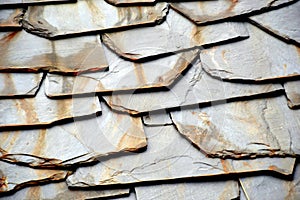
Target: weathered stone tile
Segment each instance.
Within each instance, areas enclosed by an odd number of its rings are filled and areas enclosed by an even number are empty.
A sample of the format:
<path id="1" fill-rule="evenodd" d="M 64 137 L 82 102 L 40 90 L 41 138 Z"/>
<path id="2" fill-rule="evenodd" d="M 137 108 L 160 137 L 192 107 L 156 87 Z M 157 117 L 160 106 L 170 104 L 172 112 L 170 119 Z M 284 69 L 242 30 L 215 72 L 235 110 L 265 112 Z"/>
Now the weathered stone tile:
<path id="1" fill-rule="evenodd" d="M 104 46 L 104 48 L 109 65 L 109 71 L 90 73 L 86 73 L 75 77 L 73 76 L 65 76 L 54 74 L 47 74 L 46 81 L 46 94 L 51 97 L 78 94 L 101 92 L 125 90 L 132 90 L 146 88 L 153 88 L 167 86 L 173 83 L 190 64 L 198 56 L 199 52 L 198 50 L 192 50 L 151 61 L 140 63 L 134 63 L 123 59 Z"/>
<path id="2" fill-rule="evenodd" d="M 23 27 L 30 32 L 46 37 L 52 37 L 71 34 L 95 31 L 112 29 L 137 25 L 148 24 L 154 24 L 162 20 L 168 12 L 168 3 L 158 3 L 154 6 L 144 6 L 116 7 L 104 1 L 91 0 L 87 1 L 83 0 L 78 0 L 76 3 L 72 4 L 51 5 L 35 6 L 29 7 L 27 12 L 24 14 Z M 63 16 L 68 16 L 67 18 Z"/>
<path id="3" fill-rule="evenodd" d="M 116 198 L 113 198 L 113 200 L 137 200 L 136 195 L 134 192 L 130 192 L 130 194 L 125 196 L 121 196 Z"/>
<path id="4" fill-rule="evenodd" d="M 21 4 L 39 3 L 58 2 L 73 2 L 77 0 L 1 0 L 0 5 L 6 5 Z"/>
<path id="5" fill-rule="evenodd" d="M 297 43 L 300 44 L 300 11 L 299 13 L 300 7 L 300 3 L 298 0 L 297 2 L 291 5 L 275 10 L 250 17 L 250 21 L 251 20 L 260 27 L 267 30 L 272 32 L 277 35 L 289 41 L 292 41 Z"/>
<path id="6" fill-rule="evenodd" d="M 31 125 L 41 125 L 50 124 L 57 121 L 70 118 L 90 115 L 95 114 L 101 111 L 101 109 L 98 97 L 69 98 L 65 99 L 50 99 L 45 95 L 44 90 L 44 82 L 35 97 L 18 99 L 0 99 L 0 127 L 28 126 Z"/>
<path id="7" fill-rule="evenodd" d="M 169 125 L 173 124 L 173 123 L 170 117 L 169 113 L 164 110 L 161 110 L 157 111 L 150 112 L 145 116 L 143 116 L 143 121 L 146 126 L 158 126 Z"/>
<path id="8" fill-rule="evenodd" d="M 275 171 L 279 173 L 287 174 L 291 174 L 295 160 L 294 158 L 261 158 L 246 160 L 223 160 L 216 158 L 209 158 L 194 147 L 176 131 L 175 126 L 162 126 L 160 127 L 144 127 L 148 143 L 147 150 L 141 153 L 112 158 L 101 162 L 92 166 L 78 168 L 76 172 L 67 179 L 68 186 L 75 187 L 87 187 L 99 185 L 125 184 L 130 183 L 135 183 L 147 181 L 166 180 L 191 177 L 195 177 L 210 176 L 224 174 L 250 172 L 254 171 L 267 170 Z"/>
<path id="9" fill-rule="evenodd" d="M 120 6 L 125 5 L 135 4 L 144 3 L 153 3 L 157 0 L 104 0 L 107 2 L 113 5 L 119 6 L 120 4 Z"/>
<path id="10" fill-rule="evenodd" d="M 230 40 L 247 38 L 249 35 L 243 23 L 235 22 L 228 22 L 205 26 L 198 26 L 174 11 L 170 9 L 166 20 L 161 24 L 154 27 L 144 27 L 128 30 L 102 34 L 102 39 L 104 43 L 120 55 L 132 60 L 136 60 L 153 56 L 182 50 L 209 44 L 213 44 Z"/>
<path id="11" fill-rule="evenodd" d="M 124 151 L 135 151 L 147 145 L 146 137 L 144 133 L 143 126 L 140 118 L 135 118 L 128 115 L 113 112 L 104 104 L 102 104 L 102 114 L 101 116 L 85 120 L 76 120 L 72 123 L 65 124 L 45 129 L 40 129 L 0 132 L 0 159 L 12 162 L 20 162 L 27 165 L 45 167 L 66 166 L 94 161 L 101 157 Z"/>
<path id="12" fill-rule="evenodd" d="M 281 84 L 254 84 L 238 83 L 224 82 L 218 79 L 213 78 L 206 73 L 201 67 L 199 59 L 188 71 L 185 75 L 179 78 L 177 83 L 171 86 L 169 91 L 146 92 L 140 93 L 126 93 L 109 95 L 103 96 L 107 103 L 114 109 L 127 112 L 134 114 L 145 112 L 188 105 L 223 100 L 239 97 L 249 96 L 277 91 L 282 89 Z"/>
<path id="13" fill-rule="evenodd" d="M 289 81 L 284 83 L 284 87 L 288 100 L 288 106 L 291 108 L 296 108 L 300 106 L 300 80 L 295 80 L 293 81 Z"/>
<path id="14" fill-rule="evenodd" d="M 231 80 L 239 79 L 246 80 L 252 80 L 259 81 L 269 79 L 275 79 L 300 75 L 300 48 L 296 46 L 288 44 L 268 34 L 251 24 L 247 24 L 248 30 L 251 38 L 245 40 L 229 44 L 214 47 L 201 51 L 200 56 L 205 70 L 213 76 Z"/>
<path id="15" fill-rule="evenodd" d="M 274 177 L 270 175 L 262 176 L 257 176 L 242 178 L 241 177 L 240 182 L 246 195 L 248 199 L 260 199 L 264 200 L 271 199 L 286 199 L 293 200 L 300 199 L 300 165 L 298 164 L 297 164 L 294 171 L 293 178 L 289 180 L 286 180 Z"/>
<path id="16" fill-rule="evenodd" d="M 21 27 L 21 24 L 19 23 L 23 15 L 23 10 L 21 8 L 11 9 L 5 8 L 7 9 L 0 9 L 0 28 L 5 27 Z M 1 1 L 0 4 L 1 6 Z"/>
<path id="17" fill-rule="evenodd" d="M 88 71 L 102 70 L 108 67 L 102 46 L 99 35 L 85 36 L 56 40 L 49 40 L 30 34 L 23 30 L 24 31 L 8 32 L 0 32 L 0 53 L 2 57 L 0 61 L 0 71 L 28 71 L 49 70 L 50 72 L 73 73 Z"/>
<path id="18" fill-rule="evenodd" d="M 36 185 L 38 184 L 50 182 L 62 180 L 66 178 L 66 177 L 70 172 L 63 170 L 35 169 L 27 167 L 11 164 L 1 161 L 0 162 L 0 194 L 11 191 L 20 189 L 22 187 L 30 185 Z"/>
<path id="19" fill-rule="evenodd" d="M 291 110 L 286 105 L 286 99 L 283 95 L 278 97 L 233 102 L 200 108 L 196 106 L 185 110 L 171 112 L 172 119 L 180 133 L 189 139 L 193 143 L 210 156 L 217 157 L 231 157 L 238 158 L 245 157 L 268 156 L 295 156 L 300 154 L 300 138 L 299 134 L 300 122 L 300 110 Z"/>
<path id="20" fill-rule="evenodd" d="M 296 1 L 294 0 L 254 0 L 250 1 L 246 0 L 216 0 L 214 1 L 195 1 L 187 2 L 171 3 L 172 8 L 178 11 L 193 21 L 198 24 L 204 24 L 208 22 L 211 22 L 223 19 L 231 18 L 236 16 L 248 14 L 249 15 L 258 11 L 265 11 L 272 8 L 291 2 Z"/>
<path id="21" fill-rule="evenodd" d="M 12 195 L 3 197 L 7 200 L 13 200 L 32 199 L 36 200 L 43 199 L 51 200 L 64 199 L 76 199 L 78 200 L 91 199 L 109 197 L 113 197 L 115 196 L 129 194 L 129 189 L 108 189 L 102 190 L 104 189 L 91 190 L 93 189 L 85 190 L 70 190 L 65 182 L 59 182 L 57 183 L 52 183 L 44 185 L 34 186 L 28 187 L 21 190 Z"/>
<path id="22" fill-rule="evenodd" d="M 34 96 L 39 88 L 41 81 L 42 81 L 43 73 L 0 73 L 0 97 L 17 96 Z"/>
<path id="23" fill-rule="evenodd" d="M 171 184 L 153 185 L 141 186 L 135 187 L 136 194 L 138 200 L 150 200 L 148 199 L 162 200 L 175 199 L 173 200 L 186 199 L 209 200 L 218 199 L 237 199 L 239 196 L 239 187 L 238 182 L 234 181 L 220 180 L 221 181 L 195 182 L 190 182 Z"/>

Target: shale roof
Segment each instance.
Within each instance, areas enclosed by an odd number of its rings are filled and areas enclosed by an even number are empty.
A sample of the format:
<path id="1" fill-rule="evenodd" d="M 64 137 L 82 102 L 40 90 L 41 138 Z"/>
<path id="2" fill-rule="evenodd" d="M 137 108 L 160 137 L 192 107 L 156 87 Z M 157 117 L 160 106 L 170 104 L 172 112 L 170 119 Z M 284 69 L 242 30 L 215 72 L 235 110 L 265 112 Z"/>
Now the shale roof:
<path id="1" fill-rule="evenodd" d="M 251 0 L 171 1 L 141 0 L 0 0 L 0 199 L 120 199 L 124 200 L 211 199 L 248 199 L 300 199 L 300 8 L 300 0 Z"/>

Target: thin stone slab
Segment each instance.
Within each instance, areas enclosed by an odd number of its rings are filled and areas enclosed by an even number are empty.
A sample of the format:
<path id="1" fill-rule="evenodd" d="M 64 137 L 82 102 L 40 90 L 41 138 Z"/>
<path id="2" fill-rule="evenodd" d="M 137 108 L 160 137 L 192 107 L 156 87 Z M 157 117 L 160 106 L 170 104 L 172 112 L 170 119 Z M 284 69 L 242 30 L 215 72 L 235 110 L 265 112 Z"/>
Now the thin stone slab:
<path id="1" fill-rule="evenodd" d="M 256 12 L 270 10 L 270 9 L 288 3 L 296 1 L 294 0 L 250 0 L 252 1 L 244 0 L 216 0 L 212 1 L 195 1 L 187 2 L 171 3 L 171 7 L 175 9 L 197 24 L 204 24 L 210 22 L 231 18 L 236 16 L 245 15 L 250 15 Z"/>
<path id="2" fill-rule="evenodd" d="M 202 68 L 199 59 L 188 71 L 185 75 L 179 78 L 178 82 L 170 87 L 168 91 L 147 92 L 139 93 L 123 93 L 103 96 L 107 103 L 114 109 L 134 114 L 170 108 L 189 105 L 193 104 L 204 103 L 223 100 L 224 101 L 232 98 L 249 96 L 277 91 L 283 89 L 280 84 L 254 84 L 238 83 L 224 82 L 218 79 L 213 78 L 206 73 Z"/>
<path id="3" fill-rule="evenodd" d="M 44 82 L 35 97 L 18 99 L 0 99 L 0 127 L 28 126 L 33 125 L 41 125 L 50 124 L 54 122 L 75 117 L 86 116 L 90 115 L 95 114 L 101 111 L 100 103 L 98 97 L 69 98 L 63 99 L 50 99 L 45 95 L 44 90 Z"/>
<path id="4" fill-rule="evenodd" d="M 170 184 L 153 185 L 141 186 L 135 187 L 136 194 L 138 200 L 147 200 L 151 199 L 160 200 L 167 200 L 171 199 L 175 200 L 186 199 L 209 200 L 220 199 L 237 199 L 239 196 L 239 187 L 238 182 L 229 180 L 230 181 L 222 180 L 224 181 L 192 182 L 178 183 L 174 184 L 168 183 Z"/>
<path id="5" fill-rule="evenodd" d="M 298 0 L 297 2 L 291 5 L 275 10 L 250 17 L 250 21 L 251 20 L 260 27 L 272 32 L 277 35 L 287 40 L 287 41 L 291 41 L 296 42 L 299 46 L 300 44 L 300 11 L 299 13 L 300 7 L 300 3 Z"/>
<path id="6" fill-rule="evenodd" d="M 288 106 L 291 108 L 296 108 L 300 106 L 300 80 L 295 80 L 293 81 L 289 81 L 284 83 L 284 87 L 288 100 Z"/>
<path id="7" fill-rule="evenodd" d="M 101 189 L 97 190 L 70 190 L 65 182 L 60 182 L 56 183 L 52 183 L 44 185 L 27 187 L 19 191 L 12 195 L 3 197 L 7 200 L 11 200 L 32 199 L 36 200 L 43 199 L 51 200 L 64 199 L 92 199 L 108 197 L 112 197 L 122 195 L 129 194 L 129 189 L 104 189 L 106 190 Z"/>
<path id="8" fill-rule="evenodd" d="M 107 156 L 117 152 L 136 151 L 148 145 L 145 136 L 141 119 L 132 117 L 126 114 L 112 112 L 105 104 L 102 104 L 102 115 L 98 117 L 85 120 L 76 120 L 75 122 L 52 127 L 47 129 L 39 129 L 16 131 L 8 131 L 0 133 L 0 159 L 12 162 L 20 162 L 26 165 L 44 167 L 67 166 L 95 161 L 101 157 Z M 59 137 L 59 142 L 56 141 Z"/>
<path id="9" fill-rule="evenodd" d="M 247 38 L 249 36 L 247 30 L 244 25 L 244 23 L 238 22 L 228 22 L 207 26 L 197 26 L 170 8 L 166 21 L 161 24 L 154 27 L 144 27 L 128 30 L 102 34 L 102 38 L 103 42 L 121 56 L 132 60 L 136 60 L 158 55 L 202 46 L 202 45 L 213 44 L 230 40 Z"/>
<path id="10" fill-rule="evenodd" d="M 77 0 L 1 0 L 0 5 L 6 5 L 23 4 L 40 3 L 54 3 L 52 2 L 56 3 L 63 2 L 61 3 L 73 2 Z"/>
<path id="11" fill-rule="evenodd" d="M 7 9 L 0 9 L 0 28 L 5 27 L 21 27 L 21 24 L 19 23 L 23 15 L 23 9 L 19 8 L 14 9 L 10 9 L 6 8 Z M 1 2 L 0 4 L 1 6 Z"/>
<path id="12" fill-rule="evenodd" d="M 167 13 L 168 9 L 168 3 L 158 3 L 153 6 L 142 6 L 120 7 L 116 7 L 102 0 L 101 1 L 95 0 L 79 0 L 73 4 L 68 4 L 35 6 L 29 7 L 27 12 L 25 14 L 22 22 L 24 28 L 33 33 L 45 37 L 53 37 L 71 34 L 112 29 L 119 28 L 128 27 L 145 24 L 154 24 L 163 20 Z M 67 18 L 63 16 L 68 16 Z"/>
<path id="13" fill-rule="evenodd" d="M 32 96 L 36 94 L 37 90 L 38 90 L 43 77 L 43 73 L 0 73 L 0 97 L 4 97 L 23 96 Z"/>
<path id="14" fill-rule="evenodd" d="M 73 76 L 65 76 L 54 74 L 47 74 L 46 81 L 46 94 L 51 97 L 68 95 L 101 92 L 127 90 L 131 90 L 147 88 L 152 88 L 168 86 L 174 82 L 181 74 L 185 69 L 189 67 L 191 62 L 198 56 L 199 52 L 198 50 L 193 50 L 165 57 L 155 60 L 142 63 L 138 63 L 130 62 L 118 57 L 115 53 L 108 49 L 104 45 L 104 48 L 109 65 L 109 71 L 90 73 L 86 73 L 75 77 Z"/>
<path id="15" fill-rule="evenodd" d="M 126 5 L 137 4 L 153 3 L 157 0 L 104 0 L 107 2 L 113 5 L 118 6 Z"/>
<path id="16" fill-rule="evenodd" d="M 291 180 L 286 180 L 274 177 L 269 175 L 248 177 L 244 178 L 240 178 L 240 182 L 246 195 L 247 199 L 259 199 L 263 200 L 276 199 L 284 199 L 295 200 L 300 199 L 300 184 L 299 186 L 300 178 L 300 165 L 296 164 L 294 173 Z"/>
<path id="17" fill-rule="evenodd" d="M 0 61 L 0 71 L 29 71 L 48 70 L 52 72 L 70 73 L 75 74 L 80 72 L 102 70 L 108 67 L 100 39 L 99 35 L 84 36 L 57 40 L 50 40 L 39 37 L 26 32 L 25 30 L 20 31 L 10 32 L 0 32 L 0 54 L 2 58 Z"/>
<path id="18" fill-rule="evenodd" d="M 173 124 L 173 123 L 171 119 L 169 113 L 164 110 L 161 110 L 157 111 L 150 112 L 145 116 L 143 116 L 143 123 L 147 126 L 158 126 L 169 125 Z"/>
<path id="19" fill-rule="evenodd" d="M 286 105 L 286 99 L 283 95 L 278 97 L 258 99 L 247 101 L 239 101 L 216 105 L 200 108 L 196 106 L 184 110 L 171 112 L 171 117 L 179 132 L 189 139 L 193 143 L 210 156 L 217 157 L 229 157 L 234 158 L 264 156 L 295 156 L 300 154 L 300 138 L 299 134 L 300 122 L 300 110 L 291 110 Z"/>
<path id="20" fill-rule="evenodd" d="M 248 30 L 250 35 L 249 39 L 219 46 L 214 47 L 201 51 L 200 55 L 203 66 L 206 71 L 213 76 L 229 80 L 253 80 L 257 81 L 282 78 L 286 77 L 299 76 L 300 74 L 300 48 L 296 46 L 286 43 L 270 35 L 251 24 L 247 24 Z"/>
<path id="21" fill-rule="evenodd" d="M 182 178 L 200 177 L 236 173 L 250 172 L 264 170 L 270 170 L 285 174 L 291 174 L 295 160 L 294 158 L 260 158 L 252 160 L 223 160 L 216 158 L 209 158 L 194 147 L 176 131 L 175 126 L 161 126 L 159 127 L 144 127 L 147 137 L 148 145 L 146 151 L 138 154 L 126 155 L 109 159 L 92 166 L 78 168 L 76 172 L 67 178 L 68 186 L 75 187 L 87 187 L 99 185 L 127 184 L 132 183 L 136 183 L 148 181 L 167 180 Z"/>
<path id="22" fill-rule="evenodd" d="M 3 193 L 11 191 L 15 191 L 20 189 L 25 186 L 32 185 L 37 185 L 43 183 L 47 183 L 55 181 L 57 181 L 65 179 L 70 172 L 63 170 L 35 169 L 27 167 L 11 164 L 1 161 L 0 162 L 0 196 Z"/>

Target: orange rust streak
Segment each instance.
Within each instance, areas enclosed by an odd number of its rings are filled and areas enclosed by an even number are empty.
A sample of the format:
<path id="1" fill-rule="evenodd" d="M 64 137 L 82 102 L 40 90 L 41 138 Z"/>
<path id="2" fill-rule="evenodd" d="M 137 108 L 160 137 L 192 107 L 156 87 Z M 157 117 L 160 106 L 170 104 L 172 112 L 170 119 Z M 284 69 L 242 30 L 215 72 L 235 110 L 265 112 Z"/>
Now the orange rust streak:
<path id="1" fill-rule="evenodd" d="M 226 160 L 221 159 L 221 163 L 224 171 L 225 173 L 229 173 L 228 162 L 227 164 Z"/>
<path id="2" fill-rule="evenodd" d="M 10 33 L 0 40 L 0 41 L 7 42 L 11 41 L 19 32 L 20 31 L 14 31 L 16 32 L 12 32 Z"/>
<path id="3" fill-rule="evenodd" d="M 141 64 L 137 63 L 134 63 L 134 68 L 135 66 L 134 70 L 136 77 L 139 83 L 139 84 L 144 85 L 148 82 L 147 81 L 144 70 Z"/>

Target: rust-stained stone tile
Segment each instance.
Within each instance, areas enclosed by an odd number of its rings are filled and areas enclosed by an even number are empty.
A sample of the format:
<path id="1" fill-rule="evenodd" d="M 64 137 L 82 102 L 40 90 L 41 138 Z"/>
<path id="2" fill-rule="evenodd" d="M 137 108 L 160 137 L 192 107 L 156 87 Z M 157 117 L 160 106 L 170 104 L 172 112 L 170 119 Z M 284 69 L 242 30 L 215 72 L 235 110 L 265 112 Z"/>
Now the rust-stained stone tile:
<path id="1" fill-rule="evenodd" d="M 240 182 L 246 195 L 247 199 L 259 199 L 263 200 L 276 199 L 280 199 L 295 200 L 300 199 L 300 165 L 296 164 L 294 173 L 292 179 L 286 180 L 274 177 L 270 175 L 262 176 L 255 176 L 243 178 L 240 178 Z"/>
<path id="2" fill-rule="evenodd" d="M 182 178 L 210 176 L 223 174 L 238 173 L 266 170 L 274 171 L 285 174 L 291 174 L 295 160 L 294 158 L 261 158 L 246 160 L 223 160 L 216 158 L 209 158 L 194 147 L 176 131 L 175 126 L 162 126 L 158 127 L 144 127 L 148 141 L 147 151 L 141 153 L 112 158 L 104 161 L 92 166 L 78 168 L 76 172 L 67 179 L 68 186 L 75 187 L 87 187 L 99 185 L 108 185 L 134 183 L 147 181 L 166 180 Z"/>
<path id="3" fill-rule="evenodd" d="M 183 199 L 207 200 L 226 199 L 237 199 L 239 196 L 239 186 L 237 181 L 225 180 L 219 180 L 221 181 L 195 182 L 188 182 L 171 184 L 153 185 L 141 186 L 135 187 L 136 194 L 138 200 L 165 200 L 172 199 L 176 200 Z"/>
<path id="4" fill-rule="evenodd" d="M 83 190 L 70 190 L 65 182 L 60 182 L 56 183 L 52 183 L 44 185 L 27 187 L 19 191 L 12 195 L 3 197 L 7 200 L 16 200 L 27 199 L 38 200 L 42 199 L 53 200 L 62 199 L 60 200 L 67 199 L 75 199 L 79 200 L 90 199 L 109 197 L 113 197 L 115 196 L 129 194 L 129 189 L 111 189 Z"/>
<path id="5" fill-rule="evenodd" d="M 197 26 L 182 16 L 171 9 L 170 9 L 166 20 L 161 24 L 154 27 L 143 27 L 134 29 L 103 34 L 102 39 L 104 43 L 120 55 L 132 60 L 136 60 L 161 54 L 183 50 L 208 44 L 213 44 L 230 40 L 247 38 L 249 36 L 247 30 L 244 25 L 244 23 L 238 22 L 228 22 L 206 26 Z"/>
<path id="6" fill-rule="evenodd" d="M 142 6 L 120 7 L 116 7 L 107 3 L 103 0 L 97 1 L 99 0 L 78 0 L 77 3 L 71 4 L 36 6 L 29 7 L 27 12 L 24 14 L 23 27 L 30 32 L 46 37 L 52 37 L 71 34 L 118 28 L 144 24 L 154 24 L 163 20 L 168 10 L 168 3 L 158 3 L 154 6 Z M 62 16 L 68 16 L 67 18 Z"/>
<path id="7" fill-rule="evenodd" d="M 297 43 L 300 44 L 300 11 L 299 13 L 300 7 L 300 3 L 299 1 L 294 4 L 275 10 L 258 15 L 257 15 L 250 17 L 251 20 L 260 27 L 272 32 L 277 35 L 289 41 L 292 41 Z"/>
<path id="8" fill-rule="evenodd" d="M 109 65 L 109 71 L 90 73 L 83 74 L 75 77 L 73 76 L 63 76 L 55 74 L 47 74 L 46 81 L 46 94 L 51 97 L 58 96 L 77 94 L 100 92 L 124 90 L 132 90 L 137 89 L 159 87 L 168 86 L 174 82 L 181 74 L 199 54 L 199 50 L 192 50 L 151 61 L 140 63 L 136 63 L 130 62 L 118 57 L 115 53 L 108 49 L 104 45 L 104 48 Z"/>
<path id="9" fill-rule="evenodd" d="M 20 162 L 32 166 L 45 166 L 49 167 L 58 166 L 66 166 L 94 161 L 100 158 L 117 152 L 126 151 L 135 151 L 147 145 L 146 137 L 144 133 L 143 126 L 140 118 L 135 118 L 125 114 L 116 113 L 109 110 L 105 104 L 102 104 L 102 115 L 98 117 L 85 120 L 75 120 L 75 122 L 52 127 L 48 129 L 40 129 L 0 132 L 0 159 L 12 162 Z"/>
<path id="10" fill-rule="evenodd" d="M 300 48 L 296 46 L 286 43 L 268 34 L 251 24 L 247 24 L 248 30 L 251 38 L 245 40 L 228 44 L 218 46 L 203 50 L 200 54 L 204 69 L 213 76 L 223 78 L 221 79 L 236 80 L 236 79 L 243 80 L 252 80 L 259 81 L 269 79 L 274 79 L 286 77 L 299 76 L 300 74 Z"/>
<path id="11" fill-rule="evenodd" d="M 288 106 L 291 108 L 295 108 L 299 106 L 300 106 L 300 80 L 295 80 L 293 81 L 289 81 L 284 83 L 284 87 L 288 100 Z"/>
<path id="12" fill-rule="evenodd" d="M 25 186 L 32 185 L 62 180 L 66 178 L 66 177 L 70 172 L 63 170 L 35 169 L 27 167 L 11 164 L 1 161 L 0 162 L 0 195 L 3 193 L 11 191 L 15 191 Z"/>
<path id="13" fill-rule="evenodd" d="M 120 4 L 120 6 L 124 5 L 137 4 L 144 3 L 142 4 L 147 3 L 153 3 L 157 0 L 104 0 L 107 2 L 113 5 L 119 6 Z"/>
<path id="14" fill-rule="evenodd" d="M 6 8 L 7 9 L 0 9 L 0 28 L 5 27 L 21 27 L 21 24 L 19 23 L 23 15 L 23 9 L 19 8 L 14 9 L 10 9 Z"/>
<path id="15" fill-rule="evenodd" d="M 238 83 L 224 82 L 218 79 L 213 78 L 206 73 L 201 67 L 199 59 L 188 71 L 184 76 L 180 77 L 177 83 L 171 86 L 169 91 L 146 92 L 140 93 L 126 93 L 109 95 L 103 96 L 106 102 L 114 109 L 135 114 L 145 112 L 188 105 L 200 103 L 205 103 L 214 101 L 223 100 L 239 97 L 249 96 L 282 90 L 284 88 L 279 84 L 254 84 Z"/>
<path id="16" fill-rule="evenodd" d="M 211 1 L 195 1 L 187 2 L 171 3 L 172 8 L 176 9 L 178 11 L 193 21 L 198 24 L 204 24 L 206 23 L 241 15 L 248 14 L 248 15 L 254 13 L 258 11 L 265 11 L 272 8 L 291 2 L 295 2 L 295 0 L 250 0 L 252 1 L 246 0 L 215 0 Z"/>
<path id="17" fill-rule="evenodd" d="M 276 155 L 283 156 L 295 156 L 300 154 L 300 137 L 299 133 L 300 123 L 300 110 L 292 110 L 287 107 L 286 103 L 286 99 L 283 95 L 278 97 L 233 102 L 200 108 L 196 106 L 185 110 L 171 112 L 172 119 L 180 133 L 189 139 L 193 143 L 210 156 L 217 157 L 230 157 L 239 158 L 243 157 L 272 156 Z"/>
<path id="18" fill-rule="evenodd" d="M 0 73 L 0 97 L 5 97 L 12 96 L 10 97 L 17 96 L 31 96 L 35 95 L 38 89 L 41 82 L 42 81 L 43 73 Z"/>
<path id="19" fill-rule="evenodd" d="M 161 110 L 157 111 L 150 112 L 145 116 L 143 116 L 143 123 L 147 126 L 156 126 L 169 125 L 173 124 L 173 123 L 170 117 L 169 113 L 164 110 Z"/>
<path id="20" fill-rule="evenodd" d="M 86 71 L 91 71 L 102 70 L 108 67 L 100 39 L 99 35 L 85 36 L 56 40 L 50 40 L 39 37 L 26 32 L 23 29 L 22 31 L 10 32 L 0 32 L 0 54 L 2 58 L 0 61 L 0 71 L 28 71 L 49 70 L 50 72 L 75 73 Z"/>
<path id="21" fill-rule="evenodd" d="M 41 87 L 36 96 L 31 98 L 13 99 L 0 99 L 0 127 L 28 126 L 31 125 L 41 125 L 50 124 L 57 121 L 70 118 L 90 115 L 95 114 L 101 111 L 100 103 L 98 97 L 69 98 L 65 99 L 50 99 L 45 95 L 44 90 L 44 82 Z"/>

